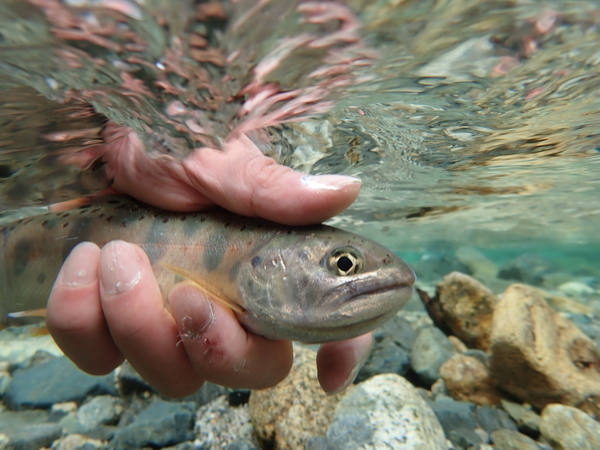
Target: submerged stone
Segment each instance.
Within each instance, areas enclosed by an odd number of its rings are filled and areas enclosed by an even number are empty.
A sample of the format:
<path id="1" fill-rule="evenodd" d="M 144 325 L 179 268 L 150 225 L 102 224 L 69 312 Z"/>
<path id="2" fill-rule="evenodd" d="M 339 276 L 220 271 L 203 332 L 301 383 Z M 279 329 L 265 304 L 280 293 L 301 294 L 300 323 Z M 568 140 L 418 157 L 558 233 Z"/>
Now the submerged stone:
<path id="1" fill-rule="evenodd" d="M 72 401 L 80 403 L 90 395 L 118 395 L 113 383 L 113 375 L 108 375 L 99 377 L 86 374 L 79 369 L 65 357 L 60 357 L 32 367 L 15 371 L 13 378 L 4 396 L 4 401 L 10 409 L 43 408 L 50 408 L 53 404 Z"/>

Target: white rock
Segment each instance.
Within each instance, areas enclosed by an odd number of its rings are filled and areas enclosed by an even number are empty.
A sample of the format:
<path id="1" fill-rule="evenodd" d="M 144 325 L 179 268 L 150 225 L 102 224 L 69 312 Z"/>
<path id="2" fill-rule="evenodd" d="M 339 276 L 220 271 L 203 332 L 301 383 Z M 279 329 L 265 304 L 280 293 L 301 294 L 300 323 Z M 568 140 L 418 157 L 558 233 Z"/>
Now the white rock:
<path id="1" fill-rule="evenodd" d="M 542 411 L 540 429 L 541 434 L 545 437 L 555 450 L 596 450 L 600 449 L 600 424 L 587 414 L 579 409 L 559 404 L 550 404 Z"/>
<path id="2" fill-rule="evenodd" d="M 343 398 L 337 406 L 333 422 L 329 429 L 327 436 L 333 444 L 346 450 L 360 449 L 365 450 L 380 450 L 384 449 L 405 450 L 448 450 L 447 442 L 442 428 L 435 414 L 411 384 L 401 376 L 394 374 L 383 374 L 374 377 L 358 385 Z"/>

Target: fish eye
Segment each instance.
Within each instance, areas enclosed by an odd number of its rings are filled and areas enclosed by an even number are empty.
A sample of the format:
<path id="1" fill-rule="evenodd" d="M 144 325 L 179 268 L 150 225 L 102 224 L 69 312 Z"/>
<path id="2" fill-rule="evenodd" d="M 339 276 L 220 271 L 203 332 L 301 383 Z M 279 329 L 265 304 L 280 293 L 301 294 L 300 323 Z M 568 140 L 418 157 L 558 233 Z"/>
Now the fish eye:
<path id="1" fill-rule="evenodd" d="M 333 273 L 339 276 L 349 276 L 357 273 L 362 269 L 363 263 L 363 258 L 361 253 L 358 249 L 351 247 L 341 247 L 333 250 L 330 255 L 328 261 L 328 267 Z"/>

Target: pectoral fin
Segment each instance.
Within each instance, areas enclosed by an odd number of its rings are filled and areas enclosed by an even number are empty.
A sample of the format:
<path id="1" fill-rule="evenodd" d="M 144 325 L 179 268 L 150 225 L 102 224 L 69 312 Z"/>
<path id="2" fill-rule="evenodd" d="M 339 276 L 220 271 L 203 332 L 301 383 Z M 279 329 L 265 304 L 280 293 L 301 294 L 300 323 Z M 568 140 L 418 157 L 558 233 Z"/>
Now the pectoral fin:
<path id="1" fill-rule="evenodd" d="M 167 263 L 161 262 L 164 267 L 171 272 L 182 277 L 191 282 L 204 293 L 217 302 L 229 308 L 239 314 L 244 314 L 244 308 L 234 301 L 215 292 L 196 274 L 190 271 Z"/>

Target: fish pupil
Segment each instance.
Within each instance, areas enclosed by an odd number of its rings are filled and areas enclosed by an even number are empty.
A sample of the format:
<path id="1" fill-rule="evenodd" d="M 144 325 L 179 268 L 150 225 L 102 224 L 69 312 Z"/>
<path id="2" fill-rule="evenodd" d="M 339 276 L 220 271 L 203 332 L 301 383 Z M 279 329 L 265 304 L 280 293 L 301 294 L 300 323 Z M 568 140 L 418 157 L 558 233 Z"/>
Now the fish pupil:
<path id="1" fill-rule="evenodd" d="M 346 273 L 350 271 L 354 265 L 352 261 L 349 257 L 345 256 L 341 256 L 337 261 L 337 266 L 340 271 L 344 273 Z"/>

